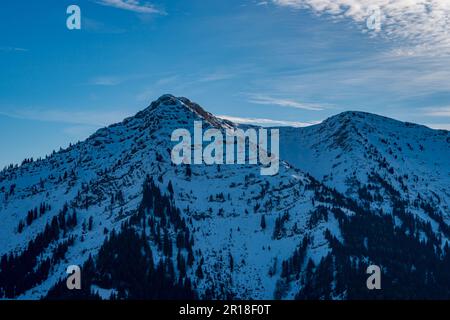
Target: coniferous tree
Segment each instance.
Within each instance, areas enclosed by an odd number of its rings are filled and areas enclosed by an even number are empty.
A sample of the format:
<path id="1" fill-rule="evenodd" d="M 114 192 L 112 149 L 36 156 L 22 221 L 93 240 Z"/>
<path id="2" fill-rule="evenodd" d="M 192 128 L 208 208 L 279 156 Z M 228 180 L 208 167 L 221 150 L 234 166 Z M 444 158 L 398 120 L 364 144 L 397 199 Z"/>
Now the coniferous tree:
<path id="1" fill-rule="evenodd" d="M 261 217 L 261 220 L 260 225 L 262 230 L 265 230 L 266 228 L 266 221 L 264 213 Z"/>

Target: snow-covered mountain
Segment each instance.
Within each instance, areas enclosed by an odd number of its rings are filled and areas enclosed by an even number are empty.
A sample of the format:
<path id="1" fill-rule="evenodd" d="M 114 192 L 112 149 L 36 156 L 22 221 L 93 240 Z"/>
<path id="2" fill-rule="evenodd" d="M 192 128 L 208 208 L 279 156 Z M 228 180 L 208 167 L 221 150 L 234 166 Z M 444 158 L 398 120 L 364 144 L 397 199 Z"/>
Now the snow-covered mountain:
<path id="1" fill-rule="evenodd" d="M 371 207 L 376 207 L 388 212 L 392 211 L 392 202 L 386 200 L 391 188 L 403 199 L 407 200 L 408 206 L 415 214 L 420 215 L 422 210 L 414 210 L 416 204 L 422 200 L 433 205 L 446 224 L 450 223 L 450 137 L 448 130 L 433 130 L 426 127 L 410 123 L 405 123 L 384 117 L 362 112 L 345 112 L 329 119 L 318 125 L 305 128 L 282 128 L 281 139 L 289 148 L 283 148 L 281 157 L 296 167 L 308 172 L 321 181 L 343 193 L 360 201 L 365 199 L 364 194 L 371 194 L 367 200 Z"/>
<path id="2" fill-rule="evenodd" d="M 65 289 L 66 268 L 70 265 L 83 265 L 83 290 L 77 297 L 128 298 L 278 299 L 309 298 L 335 299 L 372 298 L 450 297 L 450 279 L 444 271 L 450 266 L 448 255 L 450 187 L 450 134 L 369 114 L 349 112 L 333 117 L 318 125 L 306 128 L 280 128 L 281 161 L 279 175 L 263 177 L 256 165 L 174 165 L 170 159 L 172 130 L 180 128 L 192 130 L 195 121 L 202 120 L 204 125 L 224 130 L 240 126 L 218 118 L 187 99 L 165 95 L 134 116 L 97 132 L 86 140 L 45 158 L 2 170 L 0 177 L 0 297 L 28 299 L 75 297 Z M 381 292 L 367 291 L 365 267 L 371 264 L 382 266 L 385 287 Z"/>

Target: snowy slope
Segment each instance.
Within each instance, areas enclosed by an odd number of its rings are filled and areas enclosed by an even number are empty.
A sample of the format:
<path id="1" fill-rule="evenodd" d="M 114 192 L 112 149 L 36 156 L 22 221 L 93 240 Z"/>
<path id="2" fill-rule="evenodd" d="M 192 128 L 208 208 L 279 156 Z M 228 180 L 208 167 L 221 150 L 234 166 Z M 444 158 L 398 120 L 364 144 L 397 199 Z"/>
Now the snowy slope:
<path id="1" fill-rule="evenodd" d="M 73 236 L 75 240 L 63 258 L 54 262 L 46 279 L 16 297 L 39 300 L 60 279 L 65 277 L 66 266 L 74 264 L 82 265 L 91 254 L 95 255 L 112 229 L 119 230 L 122 223 L 137 213 L 142 197 L 142 186 L 147 176 L 153 177 L 163 191 L 173 184 L 175 204 L 181 211 L 195 240 L 194 249 L 200 251 L 204 261 L 205 278 L 196 280 L 199 295 L 212 290 L 214 298 L 226 298 L 225 293 L 236 298 L 273 299 L 281 274 L 282 261 L 289 259 L 304 239 L 308 237 L 307 258 L 318 264 L 331 250 L 325 231 L 342 240 L 339 225 L 333 213 L 326 219 L 316 219 L 312 213 L 320 207 L 338 207 L 349 216 L 354 215 L 350 200 L 357 197 L 349 182 L 353 176 L 361 184 L 368 184 L 370 172 L 374 170 L 412 204 L 419 194 L 438 208 L 446 223 L 449 215 L 449 133 L 366 114 L 347 113 L 336 116 L 319 125 L 303 129 L 285 128 L 281 130 L 281 156 L 280 173 L 275 176 L 260 176 L 260 167 L 252 165 L 191 165 L 191 175 L 186 175 L 186 167 L 172 165 L 169 153 L 174 144 L 170 139 L 172 131 L 179 128 L 192 130 L 194 121 L 203 120 L 204 124 L 221 129 L 238 127 L 231 122 L 215 117 L 187 99 L 165 95 L 135 116 L 97 132 L 85 141 L 48 157 L 0 172 L 0 256 L 13 252 L 19 254 L 66 205 L 77 212 L 80 223 L 51 243 L 37 259 L 41 261 L 50 256 L 56 246 Z M 19 231 L 19 222 L 26 220 L 27 212 L 44 202 L 51 205 L 50 210 Z M 378 190 L 382 198 L 369 204 L 369 210 L 392 209 L 385 199 L 386 190 Z M 440 233 L 439 224 L 420 208 L 415 206 L 413 213 L 433 223 L 435 232 Z M 284 291 L 282 298 L 293 299 L 301 283 L 294 281 L 294 285 Z M 83 226 L 91 217 L 93 221 L 91 231 Z M 282 220 L 280 232 L 273 233 L 278 220 Z M 263 214 L 267 225 L 266 229 L 260 228 Z M 195 266 L 187 272 L 195 279 Z M 336 192 L 332 188 L 348 195 L 348 200 Z M 231 271 L 230 256 L 234 263 Z M 309 173 L 323 183 L 316 181 Z"/>
<path id="2" fill-rule="evenodd" d="M 409 201 L 411 209 L 415 200 L 424 199 L 435 206 L 443 217 L 446 223 L 450 223 L 450 132 L 443 130 L 433 130 L 424 126 L 409 123 L 405 123 L 377 115 L 360 112 L 346 112 L 328 119 L 320 124 L 304 128 L 281 128 L 281 140 L 290 148 L 281 148 L 281 157 L 295 167 L 301 168 L 326 184 L 335 188 L 341 192 L 359 199 L 358 189 L 360 185 L 378 184 L 369 178 L 374 172 L 400 193 L 401 197 Z M 392 206 L 384 198 L 380 205 L 387 211 L 392 211 Z"/>

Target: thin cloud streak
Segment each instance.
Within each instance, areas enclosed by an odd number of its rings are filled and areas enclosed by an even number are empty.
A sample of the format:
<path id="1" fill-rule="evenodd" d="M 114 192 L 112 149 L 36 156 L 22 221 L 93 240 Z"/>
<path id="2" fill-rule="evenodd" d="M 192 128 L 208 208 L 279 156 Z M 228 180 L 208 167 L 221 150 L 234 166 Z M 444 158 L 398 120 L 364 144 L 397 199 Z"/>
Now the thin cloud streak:
<path id="1" fill-rule="evenodd" d="M 261 118 L 251 118 L 239 117 L 224 115 L 220 115 L 216 117 L 234 122 L 240 124 L 249 124 L 265 126 L 280 126 L 301 127 L 305 127 L 321 123 L 321 121 L 303 122 L 288 121 L 282 120 L 277 120 Z"/>
<path id="2" fill-rule="evenodd" d="M 301 103 L 294 100 L 281 98 L 276 98 L 268 96 L 262 95 L 252 95 L 248 101 L 253 104 L 268 105 L 273 105 L 282 107 L 286 107 L 306 110 L 315 111 L 320 111 L 325 109 L 322 105 L 309 103 Z"/>
<path id="3" fill-rule="evenodd" d="M 2 46 L 4 47 L 0 47 L 0 52 L 28 52 L 28 49 L 18 47 Z"/>
<path id="4" fill-rule="evenodd" d="M 271 0 L 277 5 L 302 10 L 309 10 L 318 15 L 324 15 L 333 19 L 351 19 L 365 31 L 373 35 L 379 35 L 399 43 L 397 54 L 402 55 L 450 55 L 450 28 L 448 22 L 450 18 L 450 0 L 444 0 L 356 0 Z M 371 31 L 367 26 L 367 22 L 373 13 L 373 8 L 379 8 L 381 15 L 381 32 Z"/>
<path id="5" fill-rule="evenodd" d="M 18 119 L 42 121 L 81 125 L 97 126 L 100 127 L 107 126 L 121 121 L 129 115 L 121 111 L 107 111 L 103 112 L 99 111 L 68 111 L 49 109 L 17 109 L 9 111 L 0 111 L 0 115 Z"/>
<path id="6" fill-rule="evenodd" d="M 446 107 L 432 108 L 429 108 L 424 110 L 424 114 L 428 116 L 448 117 L 450 117 L 450 106 Z"/>
<path id="7" fill-rule="evenodd" d="M 97 3 L 104 6 L 114 7 L 116 8 L 143 14 L 166 14 L 165 12 L 155 8 L 152 4 L 144 3 L 138 0 L 98 0 Z"/>
<path id="8" fill-rule="evenodd" d="M 300 69 L 292 69 L 289 74 L 275 74 L 269 79 L 259 80 L 260 87 L 258 91 L 265 90 L 285 96 L 297 96 L 302 93 L 302 100 L 310 101 L 317 97 L 321 97 L 320 105 L 324 106 L 328 109 L 338 106 L 342 108 L 349 108 L 348 102 L 359 99 L 364 99 L 369 105 L 377 100 L 381 104 L 389 102 L 406 105 L 413 98 L 430 96 L 439 92 L 449 92 L 450 64 L 448 59 L 443 57 L 425 58 L 412 57 L 406 58 L 392 57 L 379 52 L 362 58 L 343 61 L 329 65 L 324 65 L 320 71 L 305 72 Z M 383 97 L 390 97 L 390 101 L 383 101 Z"/>

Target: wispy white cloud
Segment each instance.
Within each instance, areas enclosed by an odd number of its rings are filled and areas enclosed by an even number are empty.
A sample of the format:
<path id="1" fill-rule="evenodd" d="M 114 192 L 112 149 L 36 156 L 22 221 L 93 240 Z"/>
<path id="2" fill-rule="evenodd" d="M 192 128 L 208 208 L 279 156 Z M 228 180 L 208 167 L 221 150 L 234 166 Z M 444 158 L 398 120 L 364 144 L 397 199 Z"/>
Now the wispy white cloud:
<path id="1" fill-rule="evenodd" d="M 424 109 L 424 115 L 430 116 L 443 117 L 450 117 L 450 106 L 446 106 L 448 107 L 444 107 L 430 108 Z"/>
<path id="2" fill-rule="evenodd" d="M 232 78 L 236 76 L 235 75 L 234 73 L 220 72 L 216 72 L 209 74 L 199 79 L 199 82 L 212 82 L 216 81 L 227 80 Z"/>
<path id="3" fill-rule="evenodd" d="M 24 48 L 18 47 L 4 46 L 0 46 L 0 52 L 26 52 L 29 50 Z"/>
<path id="4" fill-rule="evenodd" d="M 4 110 L 0 110 L 0 115 L 20 119 L 43 121 L 80 125 L 85 125 L 101 127 L 109 125 L 121 121 L 128 116 L 124 111 L 117 110 L 99 111 L 74 111 L 50 109 L 28 108 L 22 108 L 24 109 Z"/>
<path id="5" fill-rule="evenodd" d="M 282 107 L 286 107 L 306 110 L 317 111 L 323 110 L 325 109 L 323 105 L 316 104 L 312 103 L 304 103 L 298 102 L 294 100 L 282 98 L 278 98 L 257 94 L 259 95 L 250 95 L 248 102 L 255 104 L 266 105 L 273 105 Z"/>
<path id="6" fill-rule="evenodd" d="M 264 126 L 283 126 L 300 127 L 304 127 L 314 125 L 319 123 L 322 121 L 302 122 L 289 121 L 281 120 L 277 120 L 261 118 L 253 118 L 239 117 L 224 115 L 220 115 L 217 117 L 224 119 L 240 124 L 250 124 Z"/>
<path id="7" fill-rule="evenodd" d="M 324 109 L 340 108 L 345 109 L 356 101 L 359 106 L 374 106 L 378 102 L 380 108 L 387 104 L 407 107 L 414 98 L 428 98 L 437 93 L 450 91 L 450 60 L 445 57 L 395 57 L 387 56 L 383 53 L 373 53 L 362 57 L 329 64 L 324 63 L 321 68 L 307 73 L 302 69 L 293 69 L 288 73 L 275 74 L 270 78 L 258 79 L 258 92 L 272 92 L 279 96 L 295 97 L 300 101 L 317 101 L 317 96 L 321 99 L 320 104 L 324 104 Z"/>
<path id="8" fill-rule="evenodd" d="M 95 1 L 101 5 L 113 7 L 134 12 L 146 14 L 156 13 L 161 14 L 165 14 L 165 12 L 158 9 L 153 5 L 149 3 L 136 0 L 99 0 Z"/>
<path id="9" fill-rule="evenodd" d="M 395 51 L 399 55 L 424 54 L 450 54 L 450 0 L 444 0 L 331 0 L 271 0 L 277 5 L 300 9 L 310 10 L 319 15 L 323 14 L 336 19 L 351 19 L 361 26 L 365 31 L 369 31 L 366 22 L 373 13 L 373 7 L 380 8 L 381 18 L 381 30 L 379 34 L 396 41 L 400 41 L 401 48 Z"/>
<path id="10" fill-rule="evenodd" d="M 134 81 L 149 77 L 145 74 L 128 74 L 124 75 L 100 75 L 90 78 L 87 83 L 88 85 L 101 86 L 116 86 L 125 83 L 125 82 Z"/>

